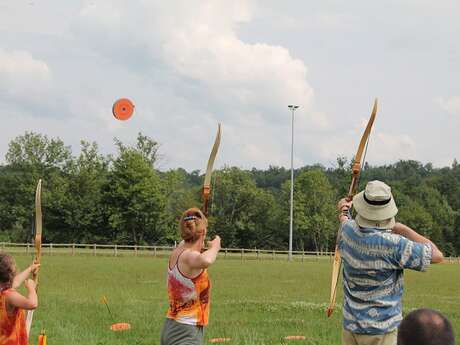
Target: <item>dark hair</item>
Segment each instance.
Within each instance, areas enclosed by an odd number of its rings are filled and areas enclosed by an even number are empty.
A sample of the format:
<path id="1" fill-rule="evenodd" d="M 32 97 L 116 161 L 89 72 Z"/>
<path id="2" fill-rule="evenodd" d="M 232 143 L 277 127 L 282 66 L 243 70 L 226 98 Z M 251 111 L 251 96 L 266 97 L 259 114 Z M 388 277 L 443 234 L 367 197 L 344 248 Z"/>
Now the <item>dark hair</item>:
<path id="1" fill-rule="evenodd" d="M 455 338 L 453 329 L 451 324 L 447 318 L 439 312 L 431 309 L 423 308 L 411 312 L 404 318 L 399 327 L 397 345 L 455 345 Z"/>
<path id="2" fill-rule="evenodd" d="M 207 224 L 207 220 L 205 216 L 200 209 L 196 208 L 190 208 L 183 213 L 180 220 L 180 228 L 181 236 L 184 241 L 192 243 L 198 240 L 203 233 L 205 232 Z"/>
<path id="3" fill-rule="evenodd" d="M 7 288 L 11 287 L 11 285 L 15 276 L 16 272 L 16 268 L 14 260 L 9 254 L 2 252 L 0 252 L 0 282 L 3 286 L 3 288 Z"/>

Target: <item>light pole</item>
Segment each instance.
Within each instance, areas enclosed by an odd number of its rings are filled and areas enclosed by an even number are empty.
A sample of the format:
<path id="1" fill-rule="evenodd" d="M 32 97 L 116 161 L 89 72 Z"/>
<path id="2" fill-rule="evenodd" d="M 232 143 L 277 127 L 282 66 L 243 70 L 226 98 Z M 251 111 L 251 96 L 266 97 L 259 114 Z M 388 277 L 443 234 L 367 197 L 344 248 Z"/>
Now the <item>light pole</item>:
<path id="1" fill-rule="evenodd" d="M 290 202 L 290 217 L 289 240 L 289 245 L 288 260 L 292 262 L 292 249 L 293 227 L 293 200 L 294 182 L 293 159 L 294 136 L 294 114 L 295 110 L 300 107 L 297 105 L 288 105 L 288 107 L 291 111 L 292 116 L 291 129 L 291 179 Z"/>

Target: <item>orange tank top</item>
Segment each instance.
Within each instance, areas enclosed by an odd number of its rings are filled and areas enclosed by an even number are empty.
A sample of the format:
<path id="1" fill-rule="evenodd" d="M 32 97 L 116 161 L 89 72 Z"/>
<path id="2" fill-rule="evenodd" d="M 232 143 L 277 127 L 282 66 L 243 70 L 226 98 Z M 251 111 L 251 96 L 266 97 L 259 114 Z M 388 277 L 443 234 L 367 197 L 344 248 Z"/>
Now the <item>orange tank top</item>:
<path id="1" fill-rule="evenodd" d="M 24 310 L 15 307 L 13 314 L 9 314 L 7 310 L 6 299 L 7 295 L 12 292 L 12 289 L 6 289 L 0 292 L 0 345 L 28 345 L 28 339 L 26 329 L 26 325 L 24 313 Z"/>
<path id="2" fill-rule="evenodd" d="M 203 269 L 199 275 L 193 278 L 188 277 L 181 273 L 178 266 L 178 261 L 183 252 L 179 254 L 174 267 L 168 266 L 167 283 L 169 302 L 169 308 L 167 313 L 167 317 L 180 323 L 198 326 L 204 326 L 208 325 L 210 300 L 210 290 L 211 286 L 207 270 Z"/>

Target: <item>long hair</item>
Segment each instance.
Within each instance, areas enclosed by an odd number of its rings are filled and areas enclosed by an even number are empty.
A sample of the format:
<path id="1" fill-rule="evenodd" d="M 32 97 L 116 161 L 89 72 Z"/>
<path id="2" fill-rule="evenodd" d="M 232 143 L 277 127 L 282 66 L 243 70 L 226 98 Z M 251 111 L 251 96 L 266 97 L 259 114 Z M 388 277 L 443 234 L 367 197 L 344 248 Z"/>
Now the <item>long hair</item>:
<path id="1" fill-rule="evenodd" d="M 0 252 L 0 283 L 2 286 L 2 288 L 10 288 L 12 284 L 14 278 L 16 274 L 16 267 L 14 259 L 8 254 L 3 252 Z"/>

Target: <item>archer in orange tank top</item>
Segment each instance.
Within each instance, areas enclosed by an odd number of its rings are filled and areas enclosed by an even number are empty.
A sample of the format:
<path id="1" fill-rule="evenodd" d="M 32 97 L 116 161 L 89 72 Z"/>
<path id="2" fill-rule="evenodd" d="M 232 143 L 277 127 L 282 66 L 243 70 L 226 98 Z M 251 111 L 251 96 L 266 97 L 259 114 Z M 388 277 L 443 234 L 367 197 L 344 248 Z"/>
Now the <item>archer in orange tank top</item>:
<path id="1" fill-rule="evenodd" d="M 167 274 L 167 285 L 169 301 L 169 306 L 161 336 L 161 345 L 198 344 L 203 344 L 203 328 L 208 325 L 209 318 L 210 296 L 211 285 L 208 274 L 207 268 L 214 263 L 221 246 L 219 236 L 208 242 L 208 249 L 204 251 L 204 242 L 207 231 L 207 219 L 199 208 L 191 208 L 183 213 L 180 223 L 181 236 L 183 240 L 171 254 Z"/>
<path id="2" fill-rule="evenodd" d="M 16 266 L 13 259 L 10 255 L 4 253 L 0 253 L 0 345 L 28 345 L 28 337 L 26 327 L 25 315 L 24 310 L 32 310 L 36 308 L 38 304 L 35 282 L 27 277 L 32 273 L 38 271 L 40 264 L 33 264 L 25 270 L 16 275 Z M 23 283 L 28 291 L 27 297 L 25 297 L 15 290 Z"/>
<path id="3" fill-rule="evenodd" d="M 11 314 L 7 309 L 8 309 L 6 300 L 8 295 L 16 291 L 12 289 L 5 289 L 0 294 L 0 345 L 28 345 L 28 340 L 26 328 L 25 318 L 23 309 L 15 308 Z"/>
<path id="4" fill-rule="evenodd" d="M 208 324 L 210 299 L 210 290 L 211 286 L 208 275 L 207 269 L 203 269 L 196 277 L 191 278 L 183 274 L 178 267 L 179 259 L 186 250 L 184 248 L 179 255 L 174 266 L 169 268 L 167 281 L 169 302 L 169 307 L 167 317 L 180 323 L 199 326 L 205 326 Z"/>

